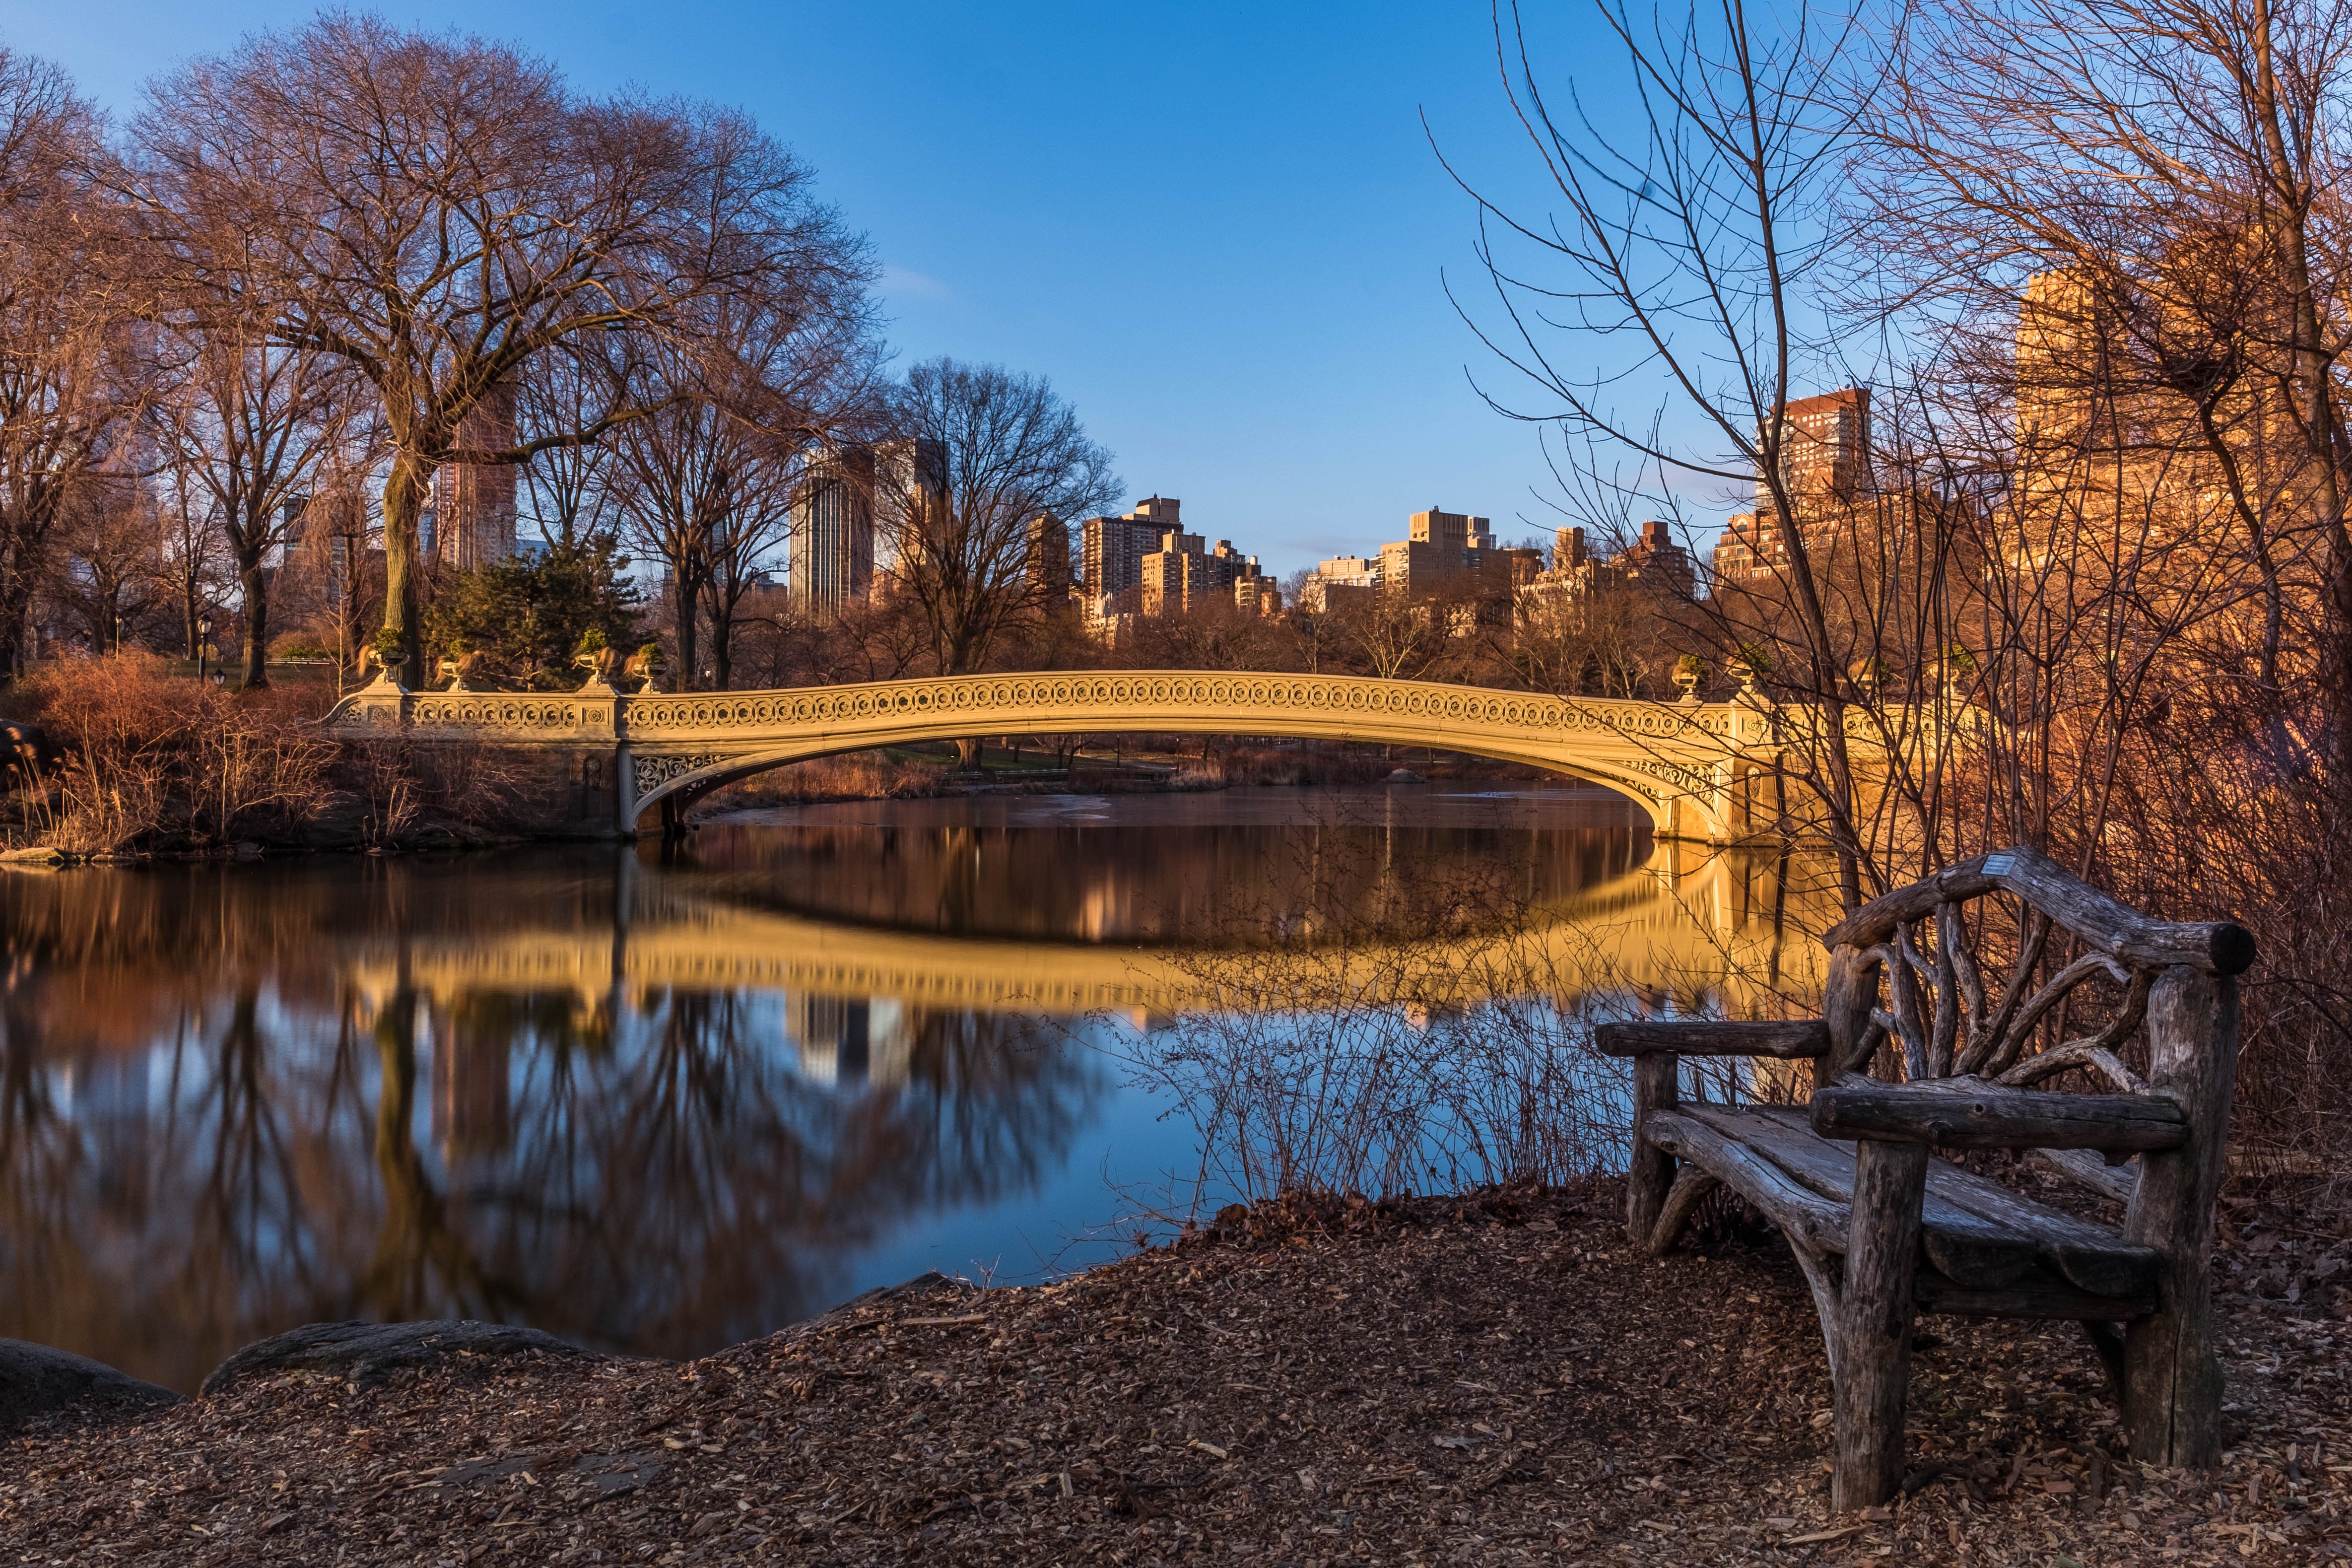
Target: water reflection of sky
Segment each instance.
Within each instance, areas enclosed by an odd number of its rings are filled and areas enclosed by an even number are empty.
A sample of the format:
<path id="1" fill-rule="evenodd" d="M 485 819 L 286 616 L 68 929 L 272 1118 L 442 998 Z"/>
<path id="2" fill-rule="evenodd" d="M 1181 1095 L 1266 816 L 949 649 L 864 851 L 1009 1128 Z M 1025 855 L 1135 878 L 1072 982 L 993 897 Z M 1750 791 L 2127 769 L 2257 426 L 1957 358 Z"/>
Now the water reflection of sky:
<path id="1" fill-rule="evenodd" d="M 1086 960 L 1087 943 L 1254 940 L 1308 910 L 1335 927 L 1393 925 L 1429 893 L 1539 904 L 1627 877 L 1650 851 L 1629 810 L 1593 792 L 1408 790 L 866 803 L 763 815 L 706 830 L 682 853 L 582 847 L 455 858 L 72 871 L 0 878 L 10 977 L 0 1012 L 0 1334 L 61 1345 L 185 1388 L 237 1343 L 309 1320 L 465 1315 L 531 1322 L 586 1343 L 680 1355 L 753 1336 L 924 1268 L 1013 1279 L 1101 1259 L 1129 1245 L 1109 1224 L 1199 1164 L 1192 1121 L 1121 1074 L 1152 1009 L 1085 1014 L 946 1004 L 887 966 L 977 952 L 1003 969 Z M 729 964 L 783 965 L 793 984 L 708 983 Z"/>

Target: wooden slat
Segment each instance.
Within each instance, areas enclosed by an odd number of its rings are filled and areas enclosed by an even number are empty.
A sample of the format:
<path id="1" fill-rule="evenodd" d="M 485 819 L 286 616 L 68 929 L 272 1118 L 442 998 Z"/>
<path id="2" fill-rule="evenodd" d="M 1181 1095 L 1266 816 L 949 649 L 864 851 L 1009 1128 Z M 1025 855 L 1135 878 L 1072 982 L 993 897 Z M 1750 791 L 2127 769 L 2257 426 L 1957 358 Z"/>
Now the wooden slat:
<path id="1" fill-rule="evenodd" d="M 1838 1203 L 1850 1203 L 1857 1167 L 1853 1146 L 1822 1140 L 1801 1124 L 1801 1111 L 1693 1103 L 1683 1108 L 1683 1114 L 1700 1120 L 1726 1136 L 1747 1143 L 1813 1192 Z M 1993 1288 L 2018 1277 L 2035 1265 L 2038 1250 L 2033 1239 L 1932 1194 L 1923 1205 L 1923 1243 L 1935 1268 L 1958 1281 L 1978 1287 Z"/>
<path id="2" fill-rule="evenodd" d="M 1826 1024 L 1818 1018 L 1793 1022 L 1702 1020 L 1663 1022 L 1627 1022 L 1602 1024 L 1595 1032 L 1595 1048 L 1601 1055 L 1629 1057 L 1663 1051 L 1702 1056 L 1755 1056 L 1790 1059 L 1819 1058 L 1826 1053 L 1829 1037 Z"/>
<path id="3" fill-rule="evenodd" d="M 2092 946 L 2128 963 L 2160 967 L 2184 963 L 2213 974 L 2235 974 L 2251 967 L 2257 954 L 2252 935 L 2235 922 L 2180 922 L 2158 921 L 2129 909 L 2032 849 L 2021 846 L 1960 862 L 1929 878 L 1881 896 L 1832 927 L 1823 939 L 1826 946 L 1866 948 L 1888 941 L 1895 930 L 1930 914 L 1939 903 L 1972 899 L 2000 889 L 2014 893 Z"/>
<path id="4" fill-rule="evenodd" d="M 1948 1210 L 1966 1211 L 2028 1244 L 2042 1262 L 2070 1282 L 2092 1293 L 2130 1298 L 2154 1289 L 2162 1258 L 2154 1248 L 2126 1241 L 2119 1230 L 2042 1205 L 1990 1179 L 1939 1161 L 1930 1165 L 1927 1181 L 1929 1225 Z M 1748 1113 L 1778 1125 L 1792 1135 L 1811 1138 L 1802 1110 L 1761 1106 Z M 2082 1154 L 2080 1158 L 2098 1165 L 2096 1155 Z M 1823 1142 L 1823 1146 L 1836 1150 L 1846 1145 Z"/>
<path id="5" fill-rule="evenodd" d="M 2037 1149 L 2028 1152 L 2030 1157 L 2092 1191 L 2119 1203 L 2129 1204 L 2137 1188 L 2139 1174 L 2133 1165 L 2109 1166 L 2100 1156 L 2086 1151 Z"/>
<path id="6" fill-rule="evenodd" d="M 1811 1126 L 1823 1137 L 1921 1142 L 1947 1148 L 2064 1148 L 2142 1152 L 2177 1148 L 2188 1132 L 2179 1105 L 2158 1096 L 2062 1093 L 2008 1088 L 1977 1079 L 1952 1079 L 1875 1086 L 1849 1080 L 1818 1091 L 1811 1100 Z"/>
<path id="7" fill-rule="evenodd" d="M 1803 1187 L 1762 1155 L 1680 1111 L 1653 1113 L 1643 1121 L 1643 1135 L 1652 1143 L 1707 1170 L 1757 1205 L 1801 1247 L 1817 1256 L 1845 1251 L 1847 1205 L 1825 1200 Z"/>

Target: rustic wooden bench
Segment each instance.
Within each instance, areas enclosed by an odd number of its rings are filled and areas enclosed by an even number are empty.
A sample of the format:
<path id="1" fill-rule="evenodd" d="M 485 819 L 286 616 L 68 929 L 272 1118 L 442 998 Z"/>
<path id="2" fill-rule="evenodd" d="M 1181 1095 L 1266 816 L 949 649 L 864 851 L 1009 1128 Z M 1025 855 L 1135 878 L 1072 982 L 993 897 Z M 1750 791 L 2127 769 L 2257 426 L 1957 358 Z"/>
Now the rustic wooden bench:
<path id="1" fill-rule="evenodd" d="M 1822 1018 L 1795 1022 L 1638 1022 L 1602 1026 L 1599 1048 L 1634 1059 L 1634 1135 L 1628 1198 L 1628 1233 L 1656 1254 L 1671 1249 L 1699 1201 L 1719 1186 L 1734 1192 L 1781 1229 L 1809 1282 L 1822 1326 L 1834 1390 L 1834 1506 L 1846 1509 L 1886 1503 L 1903 1480 L 1905 1396 L 1916 1313 L 2081 1321 L 2117 1396 L 2133 1457 L 2161 1466 L 2204 1468 L 2218 1451 L 2221 1376 L 2212 1351 L 2208 1251 L 2231 1103 L 2239 1028 L 2236 979 L 2254 960 L 2253 938 L 2237 924 L 2158 921 L 2130 910 L 2028 848 L 1979 857 L 1877 899 L 1831 930 Z M 2127 1208 L 2120 1229 L 2058 1211 L 1939 1158 L 1935 1150 L 2022 1150 Z M 1767 1057 L 1813 1066 L 1809 1107 L 1684 1101 L 1682 1058 Z M 1994 917 L 1996 891 L 2016 899 L 2014 963 L 1999 995 L 1990 992 L 1971 951 L 1969 926 Z M 2058 1039 L 2071 993 L 2099 977 L 2122 992 L 2105 1025 Z M 2112 1092 L 2061 1092 L 2030 1087 L 2066 1073 L 2104 1079 Z"/>

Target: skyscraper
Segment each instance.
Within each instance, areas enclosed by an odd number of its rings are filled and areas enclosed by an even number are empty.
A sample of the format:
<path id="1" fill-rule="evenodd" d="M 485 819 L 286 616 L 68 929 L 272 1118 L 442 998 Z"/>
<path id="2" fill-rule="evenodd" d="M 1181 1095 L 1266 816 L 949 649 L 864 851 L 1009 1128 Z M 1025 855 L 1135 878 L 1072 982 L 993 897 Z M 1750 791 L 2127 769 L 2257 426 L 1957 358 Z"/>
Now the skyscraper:
<path id="1" fill-rule="evenodd" d="M 1068 529 L 1061 519 L 1048 512 L 1029 520 L 1024 549 L 1024 567 L 1034 592 L 1041 603 L 1051 604 L 1066 600 L 1072 583 Z"/>
<path id="2" fill-rule="evenodd" d="M 1381 583 L 1391 592 L 1409 593 L 1435 587 L 1442 579 L 1483 567 L 1496 544 L 1488 519 L 1466 514 L 1446 513 L 1435 507 L 1410 515 L 1408 540 L 1382 544 L 1381 555 Z"/>
<path id="3" fill-rule="evenodd" d="M 870 596 L 874 572 L 876 461 L 872 448 L 856 446 L 812 460 L 793 502 L 792 530 L 787 551 L 787 594 L 790 602 L 804 614 L 829 616 Z"/>

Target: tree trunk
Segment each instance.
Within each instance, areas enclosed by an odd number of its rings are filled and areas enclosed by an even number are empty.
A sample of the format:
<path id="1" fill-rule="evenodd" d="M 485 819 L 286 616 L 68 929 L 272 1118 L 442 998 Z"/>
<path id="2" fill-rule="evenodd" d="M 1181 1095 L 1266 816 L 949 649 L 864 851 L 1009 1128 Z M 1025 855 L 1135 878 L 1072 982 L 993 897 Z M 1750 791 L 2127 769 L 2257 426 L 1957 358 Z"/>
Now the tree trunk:
<path id="1" fill-rule="evenodd" d="M 714 690 L 732 690 L 732 619 L 733 603 L 722 581 L 715 581 L 709 596 L 711 623 L 710 640 Z"/>
<path id="2" fill-rule="evenodd" d="M 981 737 L 959 738 L 955 742 L 957 750 L 957 771 L 961 773 L 973 773 L 979 771 L 981 752 L 982 743 Z"/>
<path id="3" fill-rule="evenodd" d="M 691 583 L 681 572 L 673 584 L 673 625 L 679 670 L 678 690 L 696 690 L 699 675 L 698 632 L 698 584 Z"/>
<path id="4" fill-rule="evenodd" d="M 407 661 L 407 679 L 417 680 L 422 676 L 421 615 L 422 564 L 418 551 L 417 524 L 436 466 L 404 449 L 396 455 L 383 491 L 383 510 L 387 579 L 383 629 L 396 634 Z"/>
<path id="5" fill-rule="evenodd" d="M 240 550 L 238 562 L 243 598 L 242 684 L 246 689 L 265 689 L 268 684 L 266 670 L 266 654 L 268 629 L 267 577 L 258 551 Z"/>

